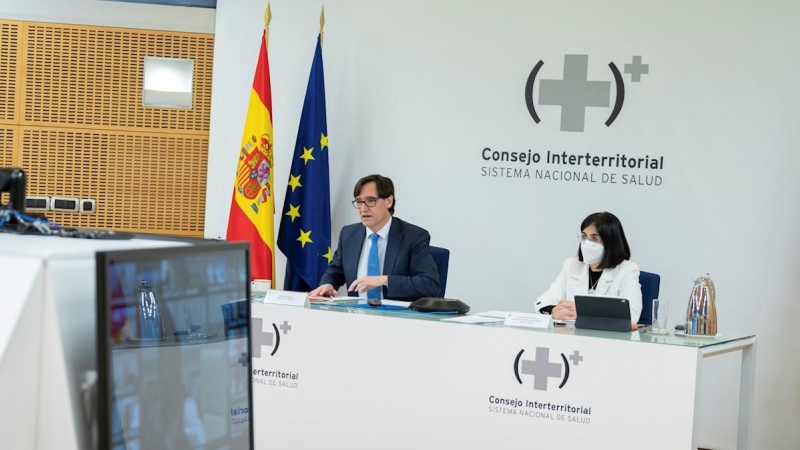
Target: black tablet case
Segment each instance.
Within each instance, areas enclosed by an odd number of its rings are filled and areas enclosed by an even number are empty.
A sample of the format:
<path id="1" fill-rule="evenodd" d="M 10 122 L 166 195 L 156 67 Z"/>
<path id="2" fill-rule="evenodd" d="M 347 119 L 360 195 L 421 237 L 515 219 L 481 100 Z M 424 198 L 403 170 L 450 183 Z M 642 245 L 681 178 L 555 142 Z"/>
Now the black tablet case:
<path id="1" fill-rule="evenodd" d="M 612 331 L 631 331 L 631 321 L 629 304 L 627 299 L 616 297 L 590 296 L 576 295 L 575 298 L 577 317 L 575 323 L 576 328 L 603 330 Z"/>

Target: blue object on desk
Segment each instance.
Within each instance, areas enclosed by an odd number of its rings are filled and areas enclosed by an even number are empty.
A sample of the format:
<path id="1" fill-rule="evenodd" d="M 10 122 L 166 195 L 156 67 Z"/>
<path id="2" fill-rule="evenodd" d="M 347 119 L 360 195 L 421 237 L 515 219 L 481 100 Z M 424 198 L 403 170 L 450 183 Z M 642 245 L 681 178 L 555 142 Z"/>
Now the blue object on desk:
<path id="1" fill-rule="evenodd" d="M 404 306 L 390 305 L 384 304 L 378 307 L 374 307 L 367 304 L 363 304 L 341 303 L 343 304 L 326 305 L 324 306 L 329 306 L 350 308 L 354 308 L 377 311 L 389 311 L 402 314 L 417 315 L 438 315 L 442 314 L 451 315 L 455 315 L 459 312 L 455 310 L 451 311 L 433 312 L 421 312 L 412 310 Z"/>
<path id="2" fill-rule="evenodd" d="M 237 301 L 234 301 L 221 305 L 222 316 L 224 325 L 224 329 L 225 335 L 230 337 L 238 333 L 247 333 L 250 320 L 249 305 L 249 301 L 245 300 L 241 300 Z"/>
<path id="3" fill-rule="evenodd" d="M 364 309 L 387 310 L 402 310 L 407 308 L 403 306 L 393 305 L 382 304 L 379 306 L 374 306 L 367 304 L 357 304 L 351 306 Z"/>

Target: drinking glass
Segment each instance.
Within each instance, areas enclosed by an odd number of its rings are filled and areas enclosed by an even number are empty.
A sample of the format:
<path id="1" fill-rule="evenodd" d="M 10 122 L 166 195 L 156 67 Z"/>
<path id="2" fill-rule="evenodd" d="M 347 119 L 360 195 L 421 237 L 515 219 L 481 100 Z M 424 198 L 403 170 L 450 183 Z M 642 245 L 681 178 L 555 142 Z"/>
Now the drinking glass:
<path id="1" fill-rule="evenodd" d="M 668 301 L 661 299 L 654 299 L 652 305 L 652 325 L 651 329 L 653 334 L 667 334 L 668 332 L 667 326 L 668 316 Z"/>
<path id="2" fill-rule="evenodd" d="M 186 323 L 188 338 L 205 337 L 207 332 L 206 327 L 205 308 L 201 305 L 187 305 L 183 307 L 184 318 Z"/>

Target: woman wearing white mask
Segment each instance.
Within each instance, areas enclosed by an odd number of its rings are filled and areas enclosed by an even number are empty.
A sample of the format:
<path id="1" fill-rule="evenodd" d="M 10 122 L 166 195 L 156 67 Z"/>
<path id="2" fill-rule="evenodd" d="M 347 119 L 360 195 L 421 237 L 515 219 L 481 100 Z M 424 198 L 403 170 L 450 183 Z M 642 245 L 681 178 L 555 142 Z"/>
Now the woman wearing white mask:
<path id="1" fill-rule="evenodd" d="M 639 268 L 636 263 L 629 261 L 631 253 L 621 223 L 612 213 L 600 212 L 589 215 L 581 224 L 580 244 L 577 257 L 568 258 L 564 263 L 560 273 L 548 290 L 536 300 L 536 309 L 542 313 L 551 314 L 555 320 L 574 320 L 576 316 L 574 299 L 576 295 L 599 295 L 625 298 L 629 301 L 631 320 L 633 324 L 637 323 L 642 309 L 642 299 L 639 281 Z"/>

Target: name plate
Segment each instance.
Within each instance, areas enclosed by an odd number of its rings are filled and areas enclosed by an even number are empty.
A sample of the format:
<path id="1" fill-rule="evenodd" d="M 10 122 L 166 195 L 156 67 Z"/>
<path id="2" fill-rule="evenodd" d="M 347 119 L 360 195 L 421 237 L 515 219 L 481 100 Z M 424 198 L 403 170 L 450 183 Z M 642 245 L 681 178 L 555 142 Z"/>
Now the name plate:
<path id="1" fill-rule="evenodd" d="M 550 315 L 531 313 L 509 312 L 504 321 L 504 325 L 509 326 L 531 328 L 547 330 L 551 330 L 553 327 L 552 317 Z"/>
<path id="2" fill-rule="evenodd" d="M 264 303 L 281 305 L 305 307 L 308 300 L 308 293 L 301 292 L 274 290 L 269 290 L 265 296 Z"/>

